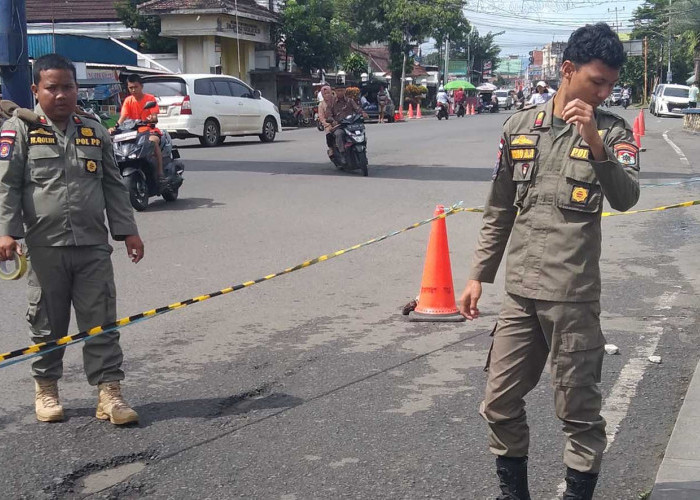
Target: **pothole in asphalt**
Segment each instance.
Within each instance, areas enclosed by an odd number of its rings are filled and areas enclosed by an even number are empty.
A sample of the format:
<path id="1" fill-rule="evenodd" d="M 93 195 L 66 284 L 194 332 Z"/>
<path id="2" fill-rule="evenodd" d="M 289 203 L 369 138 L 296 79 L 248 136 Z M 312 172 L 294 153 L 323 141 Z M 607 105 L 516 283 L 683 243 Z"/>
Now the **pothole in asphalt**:
<path id="1" fill-rule="evenodd" d="M 81 495 L 90 495 L 107 489 L 122 482 L 145 469 L 146 464 L 142 462 L 134 462 L 120 465 L 111 469 L 94 472 L 80 479 L 77 483 L 77 492 Z"/>

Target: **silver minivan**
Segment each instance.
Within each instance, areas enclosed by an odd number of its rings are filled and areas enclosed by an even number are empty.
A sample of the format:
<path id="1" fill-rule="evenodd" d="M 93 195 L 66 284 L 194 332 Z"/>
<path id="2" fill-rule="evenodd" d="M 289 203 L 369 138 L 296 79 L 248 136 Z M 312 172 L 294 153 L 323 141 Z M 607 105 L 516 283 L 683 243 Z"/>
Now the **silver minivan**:
<path id="1" fill-rule="evenodd" d="M 158 127 L 169 132 L 173 138 L 197 137 L 203 146 L 213 146 L 222 144 L 227 136 L 239 136 L 256 135 L 264 142 L 272 142 L 281 130 L 281 123 L 279 111 L 273 103 L 261 96 L 260 92 L 251 88 L 244 82 L 234 77 L 226 75 L 198 74 L 167 74 L 143 77 L 144 92 L 155 95 L 159 104 Z"/>

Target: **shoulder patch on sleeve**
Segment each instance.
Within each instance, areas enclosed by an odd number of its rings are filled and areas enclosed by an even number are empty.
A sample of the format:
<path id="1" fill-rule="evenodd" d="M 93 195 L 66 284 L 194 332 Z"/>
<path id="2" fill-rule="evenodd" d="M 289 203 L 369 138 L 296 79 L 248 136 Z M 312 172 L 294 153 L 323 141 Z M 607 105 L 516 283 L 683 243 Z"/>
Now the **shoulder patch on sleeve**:
<path id="1" fill-rule="evenodd" d="M 621 164 L 625 166 L 636 166 L 638 162 L 638 154 L 639 150 L 635 145 L 624 142 L 614 144 L 613 148 L 617 161 Z"/>
<path id="2" fill-rule="evenodd" d="M 503 152 L 503 148 L 505 143 L 505 139 L 501 137 L 498 149 L 497 158 L 492 175 L 492 179 L 494 182 L 497 178 L 500 171 L 501 161 L 502 156 Z"/>

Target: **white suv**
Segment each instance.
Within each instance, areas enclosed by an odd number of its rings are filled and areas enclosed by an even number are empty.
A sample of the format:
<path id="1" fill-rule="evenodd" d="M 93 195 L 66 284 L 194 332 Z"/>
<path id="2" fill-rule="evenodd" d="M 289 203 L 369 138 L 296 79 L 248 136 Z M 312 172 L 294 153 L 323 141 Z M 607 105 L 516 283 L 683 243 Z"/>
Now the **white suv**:
<path id="1" fill-rule="evenodd" d="M 683 116 L 680 110 L 688 108 L 690 87 L 684 85 L 666 84 L 658 85 L 652 97 L 652 103 L 650 106 L 652 114 L 659 116 L 666 115 L 679 116 Z"/>
<path id="2" fill-rule="evenodd" d="M 215 146 L 224 142 L 226 136 L 258 135 L 263 142 L 273 142 L 277 132 L 281 131 L 281 122 L 278 109 L 274 104 L 261 96 L 260 92 L 251 88 L 241 80 L 227 75 L 197 74 L 173 74 L 143 77 L 144 92 L 155 95 L 159 104 L 158 127 L 169 132 L 173 138 L 198 137 L 201 144 L 205 146 Z"/>

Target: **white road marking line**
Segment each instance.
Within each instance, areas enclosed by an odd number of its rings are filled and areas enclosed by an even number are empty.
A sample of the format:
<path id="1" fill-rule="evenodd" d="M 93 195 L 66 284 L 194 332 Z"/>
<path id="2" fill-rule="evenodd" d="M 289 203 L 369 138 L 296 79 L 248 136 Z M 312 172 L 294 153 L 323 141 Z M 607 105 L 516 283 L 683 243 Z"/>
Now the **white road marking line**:
<path id="1" fill-rule="evenodd" d="M 606 420 L 607 452 L 614 442 L 622 422 L 627 415 L 632 400 L 636 395 L 638 383 L 642 380 L 644 373 L 649 366 L 648 357 L 654 354 L 664 329 L 658 324 L 667 321 L 667 317 L 659 317 L 647 329 L 648 336 L 643 344 L 638 347 L 634 355 L 623 368 L 618 379 L 603 404 L 601 413 Z M 670 309 L 679 292 L 665 292 L 660 299 L 657 308 L 663 310 Z M 566 488 L 566 482 L 562 481 L 558 486 L 556 499 L 561 497 Z"/>
<path id="2" fill-rule="evenodd" d="M 690 166 L 689 162 L 687 158 L 681 149 L 674 143 L 669 139 L 668 134 L 669 130 L 666 130 L 663 134 L 664 140 L 672 147 L 679 157 L 681 162 L 682 163 L 687 166 Z"/>

